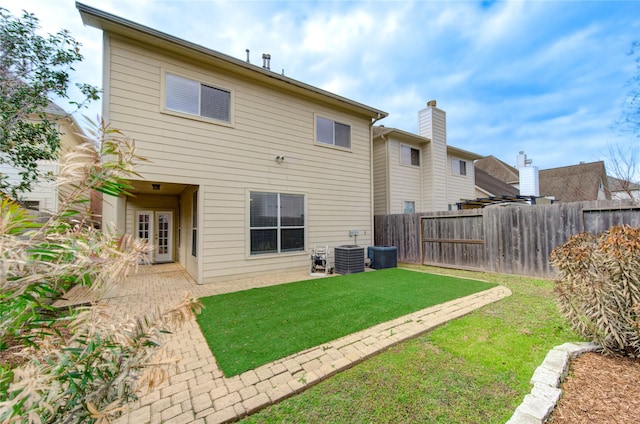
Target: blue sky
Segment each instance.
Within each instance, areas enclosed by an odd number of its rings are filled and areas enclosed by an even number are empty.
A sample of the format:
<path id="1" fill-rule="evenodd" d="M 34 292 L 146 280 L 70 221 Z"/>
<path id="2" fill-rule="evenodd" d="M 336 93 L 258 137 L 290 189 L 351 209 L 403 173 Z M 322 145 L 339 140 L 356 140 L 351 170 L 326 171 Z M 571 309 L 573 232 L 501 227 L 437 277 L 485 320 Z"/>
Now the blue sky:
<path id="1" fill-rule="evenodd" d="M 240 59 L 246 59 L 245 49 L 251 49 L 251 63 L 262 65 L 261 53 L 271 53 L 271 69 L 301 81 L 388 112 L 390 116 L 378 123 L 417 134 L 417 113 L 432 98 L 447 112 L 448 144 L 483 155 L 493 155 L 513 165 L 520 149 L 541 169 L 607 159 L 609 143 L 624 148 L 638 145 L 638 138 L 615 127 L 630 89 L 627 84 L 637 69 L 630 52 L 631 42 L 640 40 L 640 2 L 632 1 L 447 1 L 297 1 L 293 2 L 182 0 L 84 0 L 86 4 Z M 84 62 L 76 67 L 75 80 L 101 85 L 101 31 L 84 27 L 72 0 L 0 0 L 0 5 L 15 14 L 24 9 L 37 15 L 45 32 L 66 28 L 83 46 Z M 85 112 L 94 117 L 100 110 L 96 104 Z"/>

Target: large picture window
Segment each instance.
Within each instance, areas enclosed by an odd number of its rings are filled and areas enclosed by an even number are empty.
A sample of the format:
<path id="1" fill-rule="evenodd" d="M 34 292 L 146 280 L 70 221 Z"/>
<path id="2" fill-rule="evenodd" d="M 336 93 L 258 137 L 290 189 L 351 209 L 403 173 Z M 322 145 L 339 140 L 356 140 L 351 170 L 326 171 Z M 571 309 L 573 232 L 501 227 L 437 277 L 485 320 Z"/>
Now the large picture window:
<path id="1" fill-rule="evenodd" d="M 351 141 L 350 126 L 345 124 L 339 123 L 329 119 L 323 118 L 318 116 L 316 119 L 316 139 L 318 143 L 326 144 L 346 148 L 351 148 Z"/>
<path id="2" fill-rule="evenodd" d="M 166 97 L 165 105 L 166 109 L 198 116 L 206 117 L 226 122 L 230 122 L 231 94 L 229 91 L 211 86 L 186 78 L 170 73 L 166 73 Z"/>
<path id="3" fill-rule="evenodd" d="M 250 192 L 250 254 L 279 253 L 297 251 L 304 251 L 305 246 L 304 239 L 305 230 L 304 203 L 305 195 L 259 192 Z"/>

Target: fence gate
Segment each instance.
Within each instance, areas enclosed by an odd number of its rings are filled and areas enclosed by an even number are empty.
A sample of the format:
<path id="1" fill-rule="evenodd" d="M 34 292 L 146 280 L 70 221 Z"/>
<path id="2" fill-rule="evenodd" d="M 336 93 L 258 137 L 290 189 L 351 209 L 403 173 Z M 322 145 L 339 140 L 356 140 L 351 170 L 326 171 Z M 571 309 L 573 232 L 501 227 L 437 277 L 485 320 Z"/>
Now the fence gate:
<path id="1" fill-rule="evenodd" d="M 457 266 L 463 268 L 484 269 L 485 260 L 485 251 L 483 217 L 482 212 L 470 215 L 434 216 L 423 217 L 421 226 L 422 234 L 422 259 L 421 263 L 431 265 Z"/>

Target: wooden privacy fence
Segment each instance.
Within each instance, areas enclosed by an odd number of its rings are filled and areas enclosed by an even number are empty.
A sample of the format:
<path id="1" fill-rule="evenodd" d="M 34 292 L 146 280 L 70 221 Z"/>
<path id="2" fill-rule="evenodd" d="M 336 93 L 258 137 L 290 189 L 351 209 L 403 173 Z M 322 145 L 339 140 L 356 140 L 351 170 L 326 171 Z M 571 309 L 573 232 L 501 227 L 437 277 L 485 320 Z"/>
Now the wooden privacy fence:
<path id="1" fill-rule="evenodd" d="M 555 247 L 567 241 L 570 236 L 587 231 L 595 234 L 605 231 L 614 225 L 625 224 L 640 227 L 640 207 L 629 200 L 617 200 L 544 205 L 524 205 L 514 204 L 459 211 L 374 216 L 375 245 L 396 246 L 398 250 L 398 261 L 487 271 L 550 278 L 555 277 L 555 272 L 549 261 L 549 255 Z"/>

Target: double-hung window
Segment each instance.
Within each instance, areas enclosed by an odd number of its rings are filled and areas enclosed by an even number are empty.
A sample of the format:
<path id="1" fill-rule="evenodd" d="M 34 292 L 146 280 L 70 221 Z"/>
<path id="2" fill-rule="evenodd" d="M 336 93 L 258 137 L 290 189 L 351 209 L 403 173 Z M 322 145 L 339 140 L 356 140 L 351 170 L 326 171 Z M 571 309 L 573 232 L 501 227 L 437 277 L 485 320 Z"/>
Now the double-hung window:
<path id="1" fill-rule="evenodd" d="M 401 163 L 407 165 L 420 166 L 420 150 L 405 145 L 401 145 Z"/>
<path id="2" fill-rule="evenodd" d="M 467 174 L 467 162 L 463 160 L 457 159 L 453 159 L 452 166 L 454 175 L 462 176 L 466 176 Z"/>
<path id="3" fill-rule="evenodd" d="M 166 109 L 187 114 L 204 117 L 226 122 L 230 122 L 231 116 L 231 95 L 230 91 L 214 87 L 203 83 L 170 73 L 166 73 L 165 78 L 166 83 L 165 96 L 165 105 Z"/>
<path id="4" fill-rule="evenodd" d="M 304 251 L 305 245 L 305 195 L 262 192 L 250 192 L 250 251 L 252 255 L 259 254 Z"/>
<path id="5" fill-rule="evenodd" d="M 351 129 L 349 125 L 338 122 L 318 116 L 316 118 L 316 141 L 319 143 L 345 148 L 351 148 Z"/>

